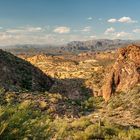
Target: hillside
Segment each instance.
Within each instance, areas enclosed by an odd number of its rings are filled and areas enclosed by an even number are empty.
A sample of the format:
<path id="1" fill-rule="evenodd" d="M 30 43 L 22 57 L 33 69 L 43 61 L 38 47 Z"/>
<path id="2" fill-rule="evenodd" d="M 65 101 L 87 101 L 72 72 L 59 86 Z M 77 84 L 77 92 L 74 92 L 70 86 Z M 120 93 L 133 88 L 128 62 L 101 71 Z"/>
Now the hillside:
<path id="1" fill-rule="evenodd" d="M 38 91 L 44 90 L 48 90 L 51 86 L 53 82 L 52 82 L 51 78 L 50 78 L 47 76 L 40 70 L 36 67 L 32 65 L 28 62 L 15 56 L 10 53 L 6 52 L 2 50 L 0 50 L 0 87 L 5 89 L 6 90 L 16 91 L 21 90 L 40 90 Z"/>

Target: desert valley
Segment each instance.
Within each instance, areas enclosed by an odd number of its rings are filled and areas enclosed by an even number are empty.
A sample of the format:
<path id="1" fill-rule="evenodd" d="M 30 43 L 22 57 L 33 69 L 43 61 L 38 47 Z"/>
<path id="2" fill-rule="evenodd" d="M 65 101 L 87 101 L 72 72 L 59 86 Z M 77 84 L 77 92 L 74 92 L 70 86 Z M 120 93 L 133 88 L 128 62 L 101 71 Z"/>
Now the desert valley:
<path id="1" fill-rule="evenodd" d="M 1 76 L 0 79 L 0 105 L 1 103 L 0 114 L 1 123 L 0 128 L 0 137 L 3 139 L 47 139 L 64 139 L 68 140 L 75 139 L 79 140 L 84 139 L 133 139 L 138 140 L 140 135 L 140 110 L 139 106 L 140 102 L 140 83 L 139 85 L 140 77 L 140 46 L 138 45 L 131 44 L 122 47 L 100 51 L 84 51 L 80 53 L 76 53 L 61 52 L 61 54 L 56 53 L 51 54 L 47 49 L 47 52 L 35 50 L 33 54 L 29 52 L 27 47 L 26 51 L 21 49 L 18 53 L 13 54 L 15 49 L 10 50 L 12 53 L 1 50 L 0 53 L 0 67 L 2 68 L 0 71 Z"/>

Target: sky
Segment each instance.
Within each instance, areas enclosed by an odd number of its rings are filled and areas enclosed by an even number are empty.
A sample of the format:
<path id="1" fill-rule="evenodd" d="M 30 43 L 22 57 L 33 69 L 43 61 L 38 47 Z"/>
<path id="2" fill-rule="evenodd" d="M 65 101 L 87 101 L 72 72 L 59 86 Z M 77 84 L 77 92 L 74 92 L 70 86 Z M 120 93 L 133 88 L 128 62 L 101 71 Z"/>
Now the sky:
<path id="1" fill-rule="evenodd" d="M 79 41 L 95 39 L 140 39 L 140 0 L 0 0 L 0 45 L 28 44 L 53 44 L 57 45 L 64 44 L 68 42 L 77 40 Z"/>

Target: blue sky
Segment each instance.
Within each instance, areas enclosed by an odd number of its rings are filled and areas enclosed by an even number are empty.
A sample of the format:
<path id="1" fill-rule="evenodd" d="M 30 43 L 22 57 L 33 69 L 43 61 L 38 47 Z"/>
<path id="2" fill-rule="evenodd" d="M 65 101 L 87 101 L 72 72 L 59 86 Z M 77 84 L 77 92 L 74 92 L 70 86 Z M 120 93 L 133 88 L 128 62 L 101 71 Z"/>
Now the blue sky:
<path id="1" fill-rule="evenodd" d="M 140 15 L 139 17 L 140 9 L 140 0 L 0 0 L 0 44 L 4 45 L 17 44 L 63 44 L 75 40 L 86 40 L 102 38 L 115 39 L 140 39 Z"/>

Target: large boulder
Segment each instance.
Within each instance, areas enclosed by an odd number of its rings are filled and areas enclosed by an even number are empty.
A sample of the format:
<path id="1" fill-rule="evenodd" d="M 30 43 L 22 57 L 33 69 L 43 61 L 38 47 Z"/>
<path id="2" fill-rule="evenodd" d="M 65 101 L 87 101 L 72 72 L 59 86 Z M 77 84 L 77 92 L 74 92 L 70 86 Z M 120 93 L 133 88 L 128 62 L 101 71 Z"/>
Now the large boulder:
<path id="1" fill-rule="evenodd" d="M 4 88 L 6 90 L 18 91 L 21 90 L 36 90 L 40 91 L 49 90 L 53 83 L 53 82 L 50 77 L 49 77 L 45 74 L 39 69 L 28 62 L 22 59 L 17 57 L 10 53 L 6 52 L 2 50 L 0 50 L 0 89 L 1 87 Z"/>
<path id="2" fill-rule="evenodd" d="M 102 90 L 102 94 L 105 101 L 108 101 L 111 96 L 113 93 L 122 92 L 126 92 L 132 88 L 137 84 L 140 83 L 140 46 L 132 45 L 129 46 L 124 48 L 122 48 L 118 49 L 117 54 L 117 59 L 115 63 L 110 69 L 106 75 L 105 77 L 104 84 L 101 90 Z"/>

